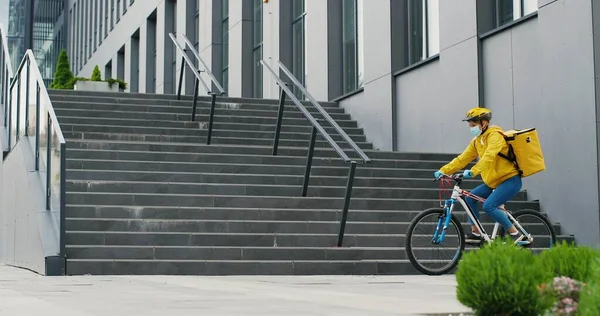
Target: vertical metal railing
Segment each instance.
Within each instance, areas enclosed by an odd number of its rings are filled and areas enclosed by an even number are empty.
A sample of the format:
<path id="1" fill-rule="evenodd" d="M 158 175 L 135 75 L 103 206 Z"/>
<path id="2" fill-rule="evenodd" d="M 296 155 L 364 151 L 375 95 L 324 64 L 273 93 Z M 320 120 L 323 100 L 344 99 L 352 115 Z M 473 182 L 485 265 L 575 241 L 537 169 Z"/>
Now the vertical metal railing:
<path id="1" fill-rule="evenodd" d="M 14 74 L 14 78 L 2 93 L 3 100 L 8 100 L 4 105 L 7 120 L 5 121 L 8 137 L 7 151 L 12 150 L 20 140 L 28 138 L 33 151 L 35 170 L 42 176 L 45 195 L 44 199 L 46 212 L 58 212 L 59 250 L 59 256 L 61 264 L 61 274 L 66 274 L 66 247 L 65 243 L 66 227 L 65 207 L 66 199 L 66 143 L 60 127 L 36 60 L 32 51 L 27 50 L 18 68 Z M 4 81 L 0 85 L 4 87 Z"/>
<path id="2" fill-rule="evenodd" d="M 186 64 L 193 73 L 195 77 L 192 112 L 191 118 L 192 122 L 196 120 L 196 113 L 199 84 L 203 84 L 202 85 L 207 94 L 211 96 L 211 103 L 210 107 L 207 134 L 207 145 L 211 145 L 212 132 L 214 117 L 215 106 L 217 94 L 226 95 L 225 91 L 217 79 L 212 73 L 208 67 L 187 37 L 182 34 L 178 34 L 184 41 L 184 46 L 182 47 L 177 41 L 173 33 L 168 33 L 177 50 L 182 54 L 182 59 L 178 85 L 177 92 L 177 100 L 180 100 L 183 84 L 184 75 L 186 68 Z M 201 73 L 206 73 L 209 77 L 212 83 L 217 89 L 219 93 L 216 93 L 205 83 L 200 74 Z M 188 50 L 191 52 L 202 67 L 202 69 L 196 67 L 187 54 Z"/>
<path id="3" fill-rule="evenodd" d="M 338 144 L 331 137 L 320 124 L 299 100 L 272 68 L 264 61 L 264 60 L 260 60 L 261 64 L 269 71 L 281 89 L 279 101 L 279 105 L 273 145 L 273 155 L 277 155 L 284 112 L 286 98 L 290 98 L 298 109 L 303 113 L 312 126 L 302 189 L 301 194 L 303 197 L 307 196 L 317 134 L 318 132 L 322 136 L 337 153 L 341 159 L 350 164 L 343 203 L 342 214 L 338 236 L 337 246 L 342 247 L 346 225 L 356 169 L 357 165 L 357 161 L 350 158 Z M 279 67 L 291 80 L 293 84 L 299 91 L 303 93 L 315 108 L 321 113 L 324 118 L 338 133 L 344 140 L 361 159 L 363 163 L 371 163 L 370 159 L 323 108 L 289 70 L 281 62 L 277 62 Z"/>

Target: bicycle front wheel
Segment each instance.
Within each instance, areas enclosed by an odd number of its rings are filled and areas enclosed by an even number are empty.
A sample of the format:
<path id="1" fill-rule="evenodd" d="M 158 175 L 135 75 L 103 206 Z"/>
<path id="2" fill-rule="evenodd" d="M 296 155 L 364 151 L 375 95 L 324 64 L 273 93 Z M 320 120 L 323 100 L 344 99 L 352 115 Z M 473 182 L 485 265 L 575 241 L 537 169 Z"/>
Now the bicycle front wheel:
<path id="1" fill-rule="evenodd" d="M 440 208 L 434 208 L 425 210 L 415 217 L 408 227 L 405 243 L 407 257 L 416 269 L 421 272 L 428 275 L 439 275 L 447 273 L 456 267 L 461 257 L 465 247 L 465 238 L 462 226 L 456 216 L 452 214 L 445 234 L 441 235 L 441 229 L 446 221 L 447 217 L 445 210 Z"/>

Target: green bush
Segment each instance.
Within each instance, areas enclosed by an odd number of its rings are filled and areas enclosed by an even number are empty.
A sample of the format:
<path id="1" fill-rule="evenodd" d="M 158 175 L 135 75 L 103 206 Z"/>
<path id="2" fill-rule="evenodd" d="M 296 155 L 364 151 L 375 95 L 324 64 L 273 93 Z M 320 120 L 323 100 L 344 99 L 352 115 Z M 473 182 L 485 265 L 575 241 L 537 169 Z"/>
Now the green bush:
<path id="1" fill-rule="evenodd" d="M 476 315 L 485 316 L 490 315 L 541 315 L 552 306 L 553 300 L 540 292 L 538 286 L 551 280 L 553 276 L 549 269 L 545 268 L 544 263 L 529 250 L 516 246 L 511 242 L 503 243 L 503 240 L 498 239 L 490 245 L 478 250 L 466 253 L 459 264 L 456 275 L 457 283 L 457 298 L 459 302 L 473 310 Z"/>
<path id="2" fill-rule="evenodd" d="M 92 73 L 90 80 L 93 81 L 102 81 L 101 73 L 98 66 L 96 65 Z"/>
<path id="3" fill-rule="evenodd" d="M 54 75 L 54 79 L 50 86 L 50 89 L 73 89 L 73 85 L 71 84 L 73 81 L 73 75 L 70 69 L 70 65 L 68 57 L 66 50 L 63 49 L 59 55 L 58 61 Z"/>
<path id="4" fill-rule="evenodd" d="M 119 89 L 123 90 L 127 89 L 127 83 L 120 79 L 116 79 L 110 78 L 105 80 L 109 85 L 109 87 L 111 87 L 116 83 L 118 83 L 119 87 Z"/>
<path id="5" fill-rule="evenodd" d="M 600 315 L 600 255 L 597 251 L 596 259 L 593 262 L 590 269 L 589 281 L 587 285 L 585 285 L 582 291 L 578 309 L 578 314 L 581 316 L 595 316 Z"/>
<path id="6" fill-rule="evenodd" d="M 544 263 L 552 272 L 554 276 L 560 277 L 564 276 L 578 281 L 587 282 L 590 276 L 591 268 L 595 260 L 598 256 L 598 252 L 588 247 L 576 246 L 563 241 L 562 243 L 558 243 L 553 247 L 540 253 L 540 258 Z"/>

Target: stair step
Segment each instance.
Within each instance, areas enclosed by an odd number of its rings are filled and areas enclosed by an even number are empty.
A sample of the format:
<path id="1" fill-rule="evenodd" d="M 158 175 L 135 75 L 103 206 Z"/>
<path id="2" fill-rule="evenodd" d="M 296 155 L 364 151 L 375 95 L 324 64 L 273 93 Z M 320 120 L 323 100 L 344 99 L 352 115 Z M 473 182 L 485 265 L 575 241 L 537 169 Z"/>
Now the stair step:
<path id="1" fill-rule="evenodd" d="M 169 233 L 178 232 L 183 233 L 187 232 L 220 233 L 253 233 L 266 234 L 271 233 L 275 234 L 282 233 L 311 234 L 338 234 L 340 227 L 340 221 L 321 222 L 311 221 L 286 221 L 248 220 L 241 221 L 237 220 L 188 220 L 159 219 L 85 218 L 66 218 L 66 228 L 71 231 L 99 231 L 156 232 Z M 348 221 L 346 225 L 346 234 L 378 234 L 382 235 L 403 233 L 407 231 L 410 222 L 358 222 Z M 522 223 L 525 229 L 534 236 L 547 233 L 546 227 L 539 223 Z M 488 223 L 483 227 L 491 233 L 494 224 Z M 431 235 L 435 227 L 435 222 L 431 222 Z M 464 222 L 462 226 L 466 229 L 470 226 L 468 222 Z"/>
<path id="2" fill-rule="evenodd" d="M 180 152 L 163 152 L 98 150 L 80 149 L 74 148 L 67 151 L 67 158 L 74 160 L 109 160 L 157 162 L 203 163 L 207 163 L 211 162 L 224 164 L 228 163 L 235 164 L 260 165 L 284 165 L 301 166 L 305 167 L 307 161 L 307 157 L 262 155 L 208 153 Z M 360 167 L 367 168 L 407 168 L 430 169 L 437 169 L 447 163 L 443 161 L 402 159 L 393 160 L 391 159 L 378 159 Z M 328 157 L 313 157 L 312 166 L 328 166 L 343 167 L 347 168 L 348 164 L 341 160 Z"/>
<path id="3" fill-rule="evenodd" d="M 67 169 L 68 179 L 74 181 L 146 181 L 150 182 L 189 183 L 226 183 L 249 184 L 261 184 L 278 185 L 283 184 L 299 186 L 303 184 L 304 175 L 281 175 L 229 173 L 197 173 L 154 171 L 127 171 L 82 169 Z M 363 187 L 383 187 L 406 188 L 434 188 L 438 186 L 432 182 L 430 178 L 395 178 L 373 177 L 355 177 L 354 184 L 354 188 Z M 345 186 L 347 182 L 347 175 L 341 176 L 321 176 L 311 175 L 309 181 L 309 186 Z M 466 189 L 471 189 L 482 182 L 480 181 L 467 180 L 462 183 L 462 187 Z"/>
<path id="4" fill-rule="evenodd" d="M 266 260 L 341 260 L 390 259 L 397 260 L 408 259 L 404 248 L 348 248 L 300 247 L 216 247 L 210 246 L 206 247 L 200 246 L 113 246 L 75 245 L 67 247 L 67 254 L 70 259 L 99 259 L 170 260 Z"/>
<path id="5" fill-rule="evenodd" d="M 65 133 L 103 134 L 131 134 L 143 136 L 152 135 L 157 135 L 166 136 L 159 139 L 161 141 L 177 141 L 168 139 L 171 136 L 180 136 L 199 137 L 203 137 L 207 136 L 207 130 L 179 128 L 136 127 L 120 126 L 112 126 L 72 124 L 61 124 L 61 130 Z M 244 126 L 237 126 L 240 128 L 233 130 L 221 129 L 213 128 L 213 136 L 224 137 L 247 138 L 255 138 L 273 140 L 275 135 L 274 131 L 266 131 L 244 130 Z M 280 139 L 292 139 L 303 140 L 307 142 L 310 138 L 310 128 L 302 132 L 280 132 Z M 346 141 L 332 129 L 329 129 L 328 133 L 335 141 L 342 142 Z M 356 142 L 366 142 L 365 136 L 357 134 L 349 134 L 349 137 Z M 318 134 L 316 139 L 321 140 L 325 139 L 322 135 Z"/>
<path id="6" fill-rule="evenodd" d="M 154 135 L 132 134 L 126 133 L 122 134 L 116 133 L 96 133 L 62 132 L 67 141 L 74 139 L 108 140 L 127 141 L 159 141 L 183 143 L 206 143 L 206 136 L 186 136 Z M 253 138 L 231 137 L 225 137 L 214 133 L 211 139 L 211 144 L 247 145 L 254 146 L 272 146 L 274 140 L 266 138 Z M 304 146 L 308 147 L 309 140 L 291 140 L 282 138 L 279 142 L 280 146 L 299 147 Z M 332 147 L 326 140 L 317 140 L 314 147 Z M 371 149 L 373 144 L 364 142 L 354 142 L 362 149 Z M 350 150 L 351 146 L 345 143 L 337 144 L 342 148 L 346 148 Z"/>
<path id="7" fill-rule="evenodd" d="M 70 109 L 89 110 L 118 111 L 143 112 L 149 112 L 178 113 L 190 115 L 193 107 L 193 101 L 183 100 L 164 100 L 126 99 L 120 99 L 89 97 L 53 97 L 52 104 L 54 109 L 66 110 Z M 226 109 L 239 110 L 249 110 L 278 111 L 279 105 L 271 103 L 269 104 L 250 102 L 231 102 L 219 101 L 214 104 L 217 111 Z M 344 114 L 346 111 L 338 106 L 322 106 L 327 113 L 333 113 Z M 200 109 L 210 110 L 211 103 L 207 101 L 197 101 L 197 114 Z M 301 111 L 294 105 L 289 104 L 284 106 L 284 112 L 301 113 Z M 305 108 L 312 114 L 320 113 L 314 106 L 310 105 Z"/>
<path id="8" fill-rule="evenodd" d="M 66 188 L 67 192 L 96 192 L 143 193 L 168 194 L 236 195 L 259 196 L 290 196 L 299 195 L 302 186 L 281 184 L 275 185 L 261 185 L 257 184 L 247 185 L 232 183 L 186 183 L 123 181 L 79 181 L 67 180 Z M 399 198 L 422 199 L 435 199 L 439 197 L 439 188 L 404 188 L 382 187 L 355 187 L 352 192 L 352 198 L 356 199 L 369 198 Z M 337 197 L 344 196 L 346 190 L 345 186 L 332 187 L 308 186 L 308 193 L 309 197 Z M 523 201 L 526 197 L 525 192 L 520 192 L 512 199 Z"/>
<path id="9" fill-rule="evenodd" d="M 256 261 L 239 261 L 169 260 L 96 260 L 74 259 L 69 261 L 69 275 L 87 274 L 96 275 L 111 275 L 116 274 L 129 275 L 133 274 L 138 275 L 320 275 L 361 275 L 414 274 L 418 273 L 408 260 L 333 260 L 311 261 L 290 260 Z"/>
<path id="10" fill-rule="evenodd" d="M 97 109 L 86 109 L 68 108 L 64 107 L 55 109 L 56 117 L 68 116 L 72 117 L 93 118 L 115 118 L 134 119 L 157 120 L 187 121 L 191 120 L 191 113 L 177 112 L 179 113 L 165 112 L 152 112 L 138 111 L 140 112 L 126 111 Z M 248 110 L 227 108 L 215 110 L 214 115 L 215 118 L 236 116 L 238 117 L 253 118 L 257 120 L 270 119 L 276 120 L 277 116 L 277 112 L 276 108 L 269 110 Z M 284 112 L 284 121 L 305 120 L 308 125 L 308 120 L 302 112 L 295 111 Z M 345 113 L 330 113 L 331 118 L 336 121 L 351 121 L 350 115 Z M 210 109 L 202 107 L 197 109 L 196 116 L 197 120 L 203 121 L 199 118 L 208 117 Z M 311 115 L 317 119 L 324 119 L 320 113 L 315 113 Z"/>
<path id="11" fill-rule="evenodd" d="M 235 154 L 258 155 L 272 155 L 272 146 L 251 146 L 229 145 L 206 145 L 202 143 L 195 144 L 131 141 L 133 142 L 121 141 L 74 140 L 72 140 L 66 144 L 68 148 L 107 150 L 167 152 L 204 153 L 220 153 Z M 383 159 L 401 159 L 436 160 L 449 161 L 457 155 L 441 154 L 431 154 L 396 152 L 389 152 L 374 150 L 365 150 L 365 152 L 372 160 Z M 308 150 L 308 143 L 304 147 L 298 148 L 280 146 L 278 152 L 278 156 L 283 156 L 306 157 Z M 315 148 L 315 157 L 331 157 L 339 160 L 339 157 L 332 148 L 322 147 L 324 148 Z"/>
<path id="12" fill-rule="evenodd" d="M 105 100 L 109 103 L 115 103 L 134 100 L 142 100 L 146 102 L 157 102 L 161 104 L 172 101 L 177 101 L 177 96 L 173 94 L 160 94 L 144 93 L 122 92 L 115 93 L 109 92 L 105 92 L 73 90 L 60 90 L 48 89 L 48 94 L 53 102 L 55 100 L 59 101 L 63 99 L 88 102 L 96 100 Z M 258 104 L 277 104 L 280 102 L 276 99 L 266 99 L 246 98 L 218 96 L 216 102 L 239 103 L 244 103 L 246 102 Z M 319 104 L 324 107 L 335 107 L 340 106 L 335 102 L 327 102 L 319 101 Z M 198 95 L 198 102 L 210 102 L 210 96 Z M 193 99 L 193 95 L 181 95 L 180 100 L 191 102 Z M 300 101 L 304 106 L 311 106 L 310 101 Z M 287 99 L 285 104 L 290 105 L 294 105 L 293 101 Z"/>
<path id="13" fill-rule="evenodd" d="M 199 173 L 255 174 L 278 175 L 304 175 L 305 170 L 305 166 L 297 165 L 273 165 L 259 164 L 255 165 L 226 163 L 222 164 L 210 162 L 204 163 L 196 162 L 192 163 L 176 162 L 164 161 L 166 162 L 152 161 L 121 160 L 81 159 L 75 159 L 67 158 L 67 169 L 92 170 L 135 171 L 151 171 Z M 356 168 L 356 176 L 361 177 L 403 177 L 426 178 L 433 179 L 433 175 L 435 168 L 426 169 L 410 168 L 371 168 L 361 165 Z M 330 176 L 347 177 L 348 173 L 348 166 L 321 166 L 317 165 L 311 167 L 311 175 L 320 176 Z"/>
<path id="14" fill-rule="evenodd" d="M 153 232 L 126 232 L 108 231 L 104 232 L 84 231 L 66 231 L 67 244 L 73 245 L 118 246 L 166 246 L 181 247 L 185 246 L 196 247 L 290 247 L 298 248 L 307 247 L 333 247 L 337 245 L 338 233 L 333 234 L 265 233 L 201 233 Z M 387 234 L 383 235 L 371 234 L 344 234 L 343 248 L 354 247 L 372 248 L 389 247 L 403 247 L 405 243 L 405 235 L 403 232 L 398 234 Z M 569 236 L 560 236 L 561 239 L 567 239 Z"/>
<path id="15" fill-rule="evenodd" d="M 66 197 L 66 204 L 142 206 L 173 206 L 188 207 L 192 206 L 201 207 L 243 207 L 313 209 L 327 208 L 332 209 L 341 209 L 343 205 L 343 197 L 303 197 L 293 196 L 285 197 L 263 196 L 217 195 L 165 194 L 143 193 L 69 192 Z M 362 198 L 360 199 L 351 199 L 350 209 L 365 209 L 378 210 L 405 209 L 409 210 L 439 207 L 439 199 L 400 199 L 378 198 Z M 513 210 L 526 208 L 539 210 L 539 203 L 529 201 L 511 201 L 506 204 L 507 208 Z"/>
<path id="16" fill-rule="evenodd" d="M 179 127 L 190 127 L 205 126 L 198 123 L 206 124 L 209 118 L 208 115 L 197 115 L 195 122 L 190 121 L 188 116 L 181 115 L 176 118 L 175 115 L 167 116 L 159 116 L 155 118 L 149 117 L 153 114 L 146 114 L 142 113 L 134 115 L 130 115 L 123 111 L 123 116 L 116 112 L 108 112 L 111 116 L 86 116 L 87 111 L 78 114 L 70 113 L 64 113 L 57 109 L 57 115 L 59 122 L 85 124 L 115 125 L 134 126 Z M 253 124 L 271 125 L 276 126 L 276 116 L 272 117 L 249 116 L 237 115 L 227 115 L 224 113 L 216 113 L 213 118 L 214 122 L 226 123 Z M 309 121 L 305 118 L 292 118 L 285 116 L 282 122 L 283 125 L 304 126 L 311 126 Z M 336 123 L 342 128 L 357 128 L 357 121 L 347 120 L 337 120 Z M 324 121 L 321 125 L 328 126 Z"/>

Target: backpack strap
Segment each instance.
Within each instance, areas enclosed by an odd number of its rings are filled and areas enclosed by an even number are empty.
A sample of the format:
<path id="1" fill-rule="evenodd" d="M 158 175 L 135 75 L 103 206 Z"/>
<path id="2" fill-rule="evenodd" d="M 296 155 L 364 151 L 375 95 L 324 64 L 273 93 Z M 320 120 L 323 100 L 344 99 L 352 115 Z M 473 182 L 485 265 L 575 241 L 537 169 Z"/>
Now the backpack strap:
<path id="1" fill-rule="evenodd" d="M 521 168 L 520 168 L 516 159 L 516 156 L 514 152 L 513 146 L 507 142 L 508 148 L 509 148 L 508 152 L 508 156 L 503 154 L 504 153 L 499 152 L 498 155 L 499 156 L 507 160 L 513 164 L 516 168 L 521 176 L 522 176 L 523 172 Z M 507 137 L 504 133 L 500 132 L 499 132 L 504 138 L 507 141 L 514 140 L 514 136 L 512 137 Z"/>

